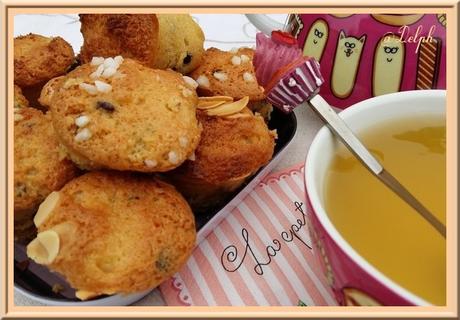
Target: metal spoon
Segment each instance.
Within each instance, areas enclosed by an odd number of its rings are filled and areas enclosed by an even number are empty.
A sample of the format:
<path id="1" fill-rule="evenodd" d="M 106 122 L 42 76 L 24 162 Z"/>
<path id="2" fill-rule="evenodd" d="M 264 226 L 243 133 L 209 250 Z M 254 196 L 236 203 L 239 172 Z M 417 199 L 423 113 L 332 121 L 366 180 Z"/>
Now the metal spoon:
<path id="1" fill-rule="evenodd" d="M 428 222 L 445 238 L 446 236 L 446 227 L 419 201 L 394 177 L 389 173 L 367 149 L 347 125 L 323 98 L 317 94 L 307 102 L 328 127 L 365 166 L 368 170 L 414 209 Z"/>

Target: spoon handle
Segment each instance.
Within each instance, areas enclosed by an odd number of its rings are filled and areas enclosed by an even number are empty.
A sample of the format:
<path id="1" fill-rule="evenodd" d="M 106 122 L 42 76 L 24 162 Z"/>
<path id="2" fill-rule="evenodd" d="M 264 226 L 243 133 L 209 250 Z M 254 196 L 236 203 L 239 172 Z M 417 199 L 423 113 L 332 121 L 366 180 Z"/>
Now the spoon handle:
<path id="1" fill-rule="evenodd" d="M 331 107 L 319 94 L 309 100 L 309 104 L 317 114 L 329 128 L 346 146 L 365 166 L 370 171 L 403 200 L 411 206 L 445 238 L 446 236 L 446 227 L 419 201 L 394 177 L 388 172 L 368 150 L 347 125 Z"/>

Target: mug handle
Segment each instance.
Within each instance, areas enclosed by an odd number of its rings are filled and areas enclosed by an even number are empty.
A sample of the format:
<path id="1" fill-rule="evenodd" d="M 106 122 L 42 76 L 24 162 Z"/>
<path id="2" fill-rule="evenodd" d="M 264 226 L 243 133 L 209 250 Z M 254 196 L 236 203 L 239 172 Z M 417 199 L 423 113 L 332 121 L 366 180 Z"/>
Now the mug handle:
<path id="1" fill-rule="evenodd" d="M 264 14 L 245 14 L 248 20 L 259 30 L 265 34 L 269 36 L 270 36 L 272 31 L 275 30 L 280 30 L 285 31 L 285 25 L 271 18 Z"/>

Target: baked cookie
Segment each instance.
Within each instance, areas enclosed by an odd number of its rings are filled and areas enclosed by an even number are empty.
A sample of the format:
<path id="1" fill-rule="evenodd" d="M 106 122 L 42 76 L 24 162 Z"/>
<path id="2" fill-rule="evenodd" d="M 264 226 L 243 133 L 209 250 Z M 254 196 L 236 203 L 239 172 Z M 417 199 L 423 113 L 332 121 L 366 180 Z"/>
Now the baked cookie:
<path id="1" fill-rule="evenodd" d="M 199 65 L 203 52 L 204 35 L 200 27 L 193 20 L 190 15 L 184 14 L 100 14 L 80 14 L 81 29 L 84 39 L 84 43 L 81 50 L 81 59 L 83 63 L 90 62 L 93 56 L 109 57 L 119 55 L 137 60 L 147 66 L 162 69 L 170 68 L 184 74 L 190 72 Z"/>
<path id="2" fill-rule="evenodd" d="M 61 150 L 53 129 L 50 114 L 44 114 L 40 111 L 32 108 L 24 107 L 15 112 L 14 137 L 14 201 L 15 227 L 17 230 L 26 229 L 25 225 L 31 226 L 32 217 L 41 202 L 53 191 L 58 190 L 66 183 L 72 179 L 78 174 L 77 169 Z M 15 238 L 21 238 L 23 234 L 16 233 Z"/>
<path id="3" fill-rule="evenodd" d="M 197 68 L 201 63 L 204 51 L 203 45 L 204 43 L 204 34 L 198 24 L 194 21 L 190 15 L 186 14 L 158 14 L 159 28 L 159 51 L 154 66 L 161 69 L 170 68 L 184 74 L 187 74 Z"/>
<path id="4" fill-rule="evenodd" d="M 201 211 L 213 206 L 226 199 L 228 195 L 242 184 L 250 176 L 255 173 L 273 157 L 276 133 L 269 130 L 261 115 L 254 115 L 247 107 L 248 97 L 233 102 L 231 97 L 210 97 L 200 99 L 198 118 L 203 127 L 202 137 L 193 157 L 176 170 L 167 173 L 166 177 L 182 192 L 194 210 Z"/>
<path id="5" fill-rule="evenodd" d="M 196 233 L 193 213 L 185 200 L 172 186 L 151 177 L 119 172 L 100 172 L 94 171 L 86 174 L 70 182 L 58 192 L 52 193 L 43 203 L 34 219 L 38 229 L 38 235 L 27 247 L 27 255 L 37 263 L 46 265 L 51 270 L 62 274 L 76 291 L 77 298 L 84 299 L 103 294 L 126 293 L 143 291 L 155 287 L 178 271 L 186 261 L 195 245 Z"/>
<path id="6" fill-rule="evenodd" d="M 81 66 L 67 74 L 58 84 L 49 102 L 55 128 L 59 137 L 72 159 L 81 167 L 87 169 L 104 168 L 148 172 L 167 171 L 177 167 L 191 155 L 198 144 L 200 136 L 200 130 L 196 116 L 197 98 L 192 79 L 186 78 L 176 72 L 150 69 L 133 60 L 118 56 L 114 58 L 94 58 L 93 62 Z"/>
<path id="7" fill-rule="evenodd" d="M 64 74 L 74 61 L 74 53 L 70 44 L 60 37 L 47 37 L 35 34 L 29 34 L 24 36 L 20 36 L 14 39 L 14 82 L 22 88 L 29 87 L 41 84 L 57 76 Z"/>
<path id="8" fill-rule="evenodd" d="M 84 40 L 83 46 L 81 47 L 80 58 L 83 64 L 91 61 L 94 56 L 110 57 L 119 55 L 136 60 L 147 66 L 154 67 L 156 56 L 158 52 L 159 42 L 159 25 L 158 20 L 155 14 L 80 14 L 81 30 Z"/>
<path id="9" fill-rule="evenodd" d="M 30 106 L 28 101 L 24 96 L 20 87 L 16 85 L 14 85 L 14 108 L 17 109 Z"/>
<path id="10" fill-rule="evenodd" d="M 255 74 L 254 67 L 252 63 L 254 50 L 247 48 L 241 48 L 232 52 L 222 51 L 216 48 L 208 48 L 205 52 L 200 66 L 191 73 L 191 77 L 195 79 L 199 84 L 198 91 L 199 95 L 208 96 L 229 96 L 238 99 L 248 96 L 250 101 L 259 101 L 264 99 L 264 91 L 263 87 L 259 86 Z"/>

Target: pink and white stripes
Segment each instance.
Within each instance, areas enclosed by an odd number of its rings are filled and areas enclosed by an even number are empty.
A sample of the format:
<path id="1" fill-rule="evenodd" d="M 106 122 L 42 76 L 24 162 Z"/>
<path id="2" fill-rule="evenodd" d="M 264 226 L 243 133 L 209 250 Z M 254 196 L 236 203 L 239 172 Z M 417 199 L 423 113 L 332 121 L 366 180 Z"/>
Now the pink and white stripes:
<path id="1" fill-rule="evenodd" d="M 170 280 L 162 284 L 160 288 L 168 305 L 211 305 L 258 306 L 297 305 L 300 300 L 309 305 L 335 305 L 336 303 L 319 266 L 316 261 L 307 228 L 303 222 L 303 214 L 296 209 L 294 202 L 306 204 L 303 177 L 303 167 L 298 167 L 266 178 L 219 224 L 211 234 L 197 246 L 190 259 L 183 269 Z M 234 260 L 228 259 L 227 253 L 233 254 Z M 303 213 L 308 215 L 305 204 Z"/>
<path id="2" fill-rule="evenodd" d="M 319 68 L 319 64 L 314 58 L 309 58 L 281 78 L 277 84 L 267 93 L 267 100 L 274 105 L 286 112 L 290 112 L 298 105 L 310 99 L 318 93 L 320 86 L 324 83 L 324 79 L 321 74 Z"/>

